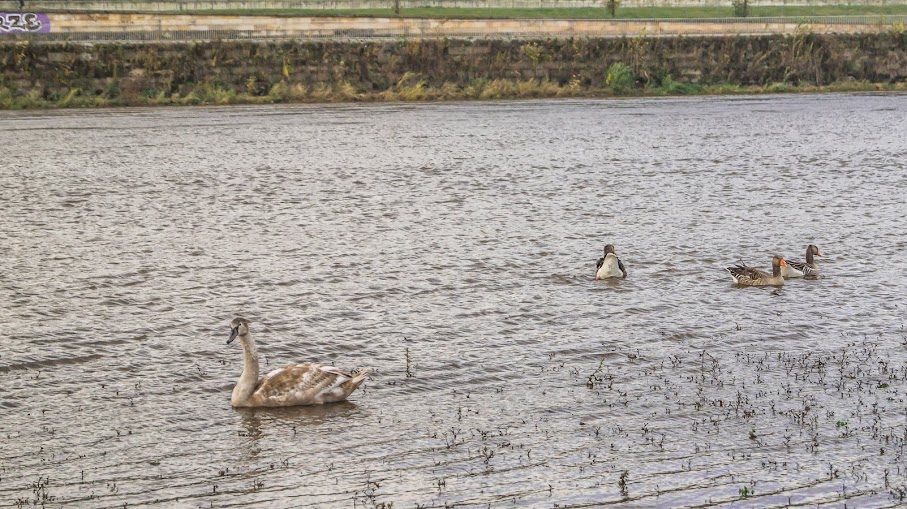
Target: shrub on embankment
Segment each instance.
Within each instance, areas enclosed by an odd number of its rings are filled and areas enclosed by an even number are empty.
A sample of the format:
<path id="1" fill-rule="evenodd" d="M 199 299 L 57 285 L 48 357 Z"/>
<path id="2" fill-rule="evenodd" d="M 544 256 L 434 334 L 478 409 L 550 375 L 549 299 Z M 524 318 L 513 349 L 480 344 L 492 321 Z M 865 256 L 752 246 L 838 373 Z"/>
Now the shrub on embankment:
<path id="1" fill-rule="evenodd" d="M 712 37 L 516 40 L 441 40 L 378 42 L 229 42 L 140 44 L 0 43 L 0 108 L 161 104 L 209 104 L 373 100 L 411 100 L 573 96 L 648 95 L 732 91 L 816 90 L 825 87 L 847 89 L 904 88 L 907 80 L 907 33 L 894 31 L 880 34 L 824 35 L 805 33 L 790 36 Z"/>

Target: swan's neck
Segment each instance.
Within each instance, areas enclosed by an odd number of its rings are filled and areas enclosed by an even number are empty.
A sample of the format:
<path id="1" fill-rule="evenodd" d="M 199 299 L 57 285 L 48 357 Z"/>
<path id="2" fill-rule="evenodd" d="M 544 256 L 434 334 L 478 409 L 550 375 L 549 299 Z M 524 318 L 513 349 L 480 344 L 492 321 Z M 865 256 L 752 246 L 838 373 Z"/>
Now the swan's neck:
<path id="1" fill-rule="evenodd" d="M 239 337 L 243 349 L 244 359 L 244 364 L 242 373 L 233 391 L 231 401 L 234 406 L 242 406 L 242 404 L 252 393 L 257 385 L 259 373 L 259 360 L 255 344 L 251 337 L 251 333 Z"/>

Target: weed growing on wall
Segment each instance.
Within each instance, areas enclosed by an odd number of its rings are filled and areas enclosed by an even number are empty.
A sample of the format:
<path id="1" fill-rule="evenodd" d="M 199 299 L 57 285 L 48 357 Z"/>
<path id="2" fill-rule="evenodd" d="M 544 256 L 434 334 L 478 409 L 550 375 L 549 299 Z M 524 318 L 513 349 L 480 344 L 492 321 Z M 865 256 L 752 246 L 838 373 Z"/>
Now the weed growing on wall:
<path id="1" fill-rule="evenodd" d="M 898 62 L 907 59 L 907 33 L 894 30 L 876 34 L 842 35 L 814 34 L 804 26 L 793 35 L 707 38 L 667 38 L 638 36 L 616 39 L 577 39 L 372 42 L 234 42 L 94 45 L 0 43 L 0 109 L 180 104 L 214 104 L 361 101 L 406 101 L 652 95 L 763 93 L 832 90 L 902 90 L 907 88 L 907 73 Z"/>
<path id="2" fill-rule="evenodd" d="M 633 87 L 634 81 L 632 70 L 628 65 L 620 62 L 613 64 L 608 68 L 605 79 L 605 86 L 610 89 L 613 94 L 620 95 L 626 94 Z"/>

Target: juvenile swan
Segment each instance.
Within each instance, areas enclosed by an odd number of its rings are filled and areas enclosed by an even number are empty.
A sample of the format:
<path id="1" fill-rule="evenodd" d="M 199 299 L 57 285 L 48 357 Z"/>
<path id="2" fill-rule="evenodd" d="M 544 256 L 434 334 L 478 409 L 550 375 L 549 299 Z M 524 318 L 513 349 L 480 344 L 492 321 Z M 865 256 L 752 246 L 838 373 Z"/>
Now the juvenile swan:
<path id="1" fill-rule="evenodd" d="M 239 337 L 244 352 L 244 365 L 242 373 L 232 393 L 231 402 L 232 407 L 281 407 L 330 403 L 346 399 L 366 378 L 368 371 L 364 370 L 354 375 L 345 373 L 333 367 L 309 362 L 285 366 L 270 372 L 259 380 L 259 361 L 255 344 L 250 335 L 249 322 L 242 318 L 235 318 L 230 325 L 231 331 L 227 344 Z"/>

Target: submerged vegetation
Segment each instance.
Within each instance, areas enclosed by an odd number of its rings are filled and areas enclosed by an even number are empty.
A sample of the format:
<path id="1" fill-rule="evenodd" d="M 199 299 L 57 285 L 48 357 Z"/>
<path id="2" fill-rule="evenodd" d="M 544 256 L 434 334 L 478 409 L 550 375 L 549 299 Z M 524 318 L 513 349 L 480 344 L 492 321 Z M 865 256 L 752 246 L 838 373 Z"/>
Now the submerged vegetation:
<path id="1" fill-rule="evenodd" d="M 900 30 L 880 34 L 767 36 L 707 38 L 661 38 L 509 40 L 437 40 L 382 42 L 239 42 L 81 45 L 64 43 L 0 45 L 0 107 L 4 109 L 164 105 L 210 105 L 309 102 L 476 100 L 521 98 L 588 97 L 843 91 L 876 91 L 907 90 L 907 74 L 900 62 L 907 58 L 907 34 Z"/>

